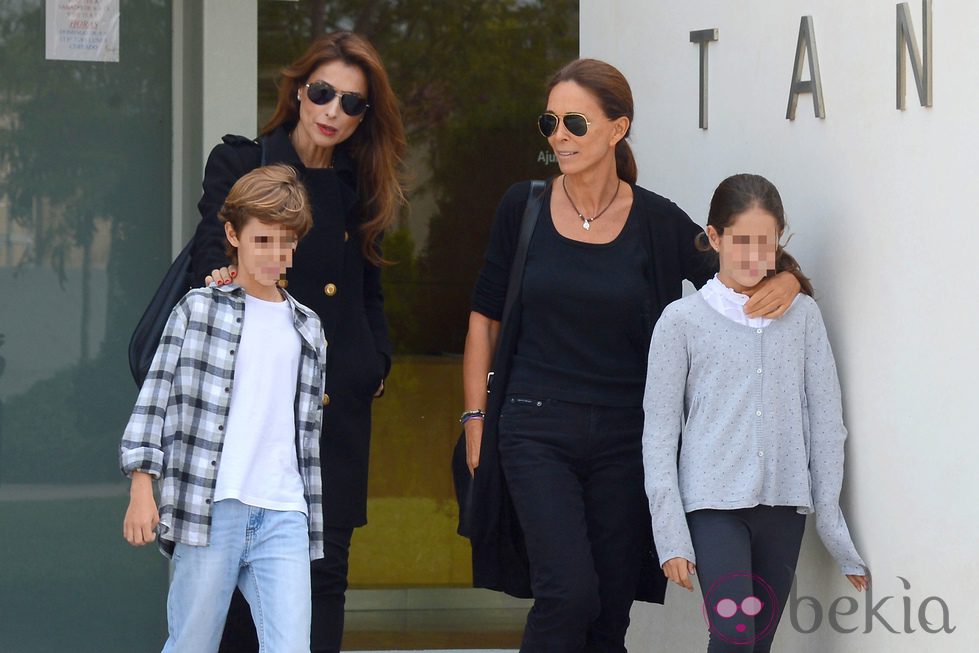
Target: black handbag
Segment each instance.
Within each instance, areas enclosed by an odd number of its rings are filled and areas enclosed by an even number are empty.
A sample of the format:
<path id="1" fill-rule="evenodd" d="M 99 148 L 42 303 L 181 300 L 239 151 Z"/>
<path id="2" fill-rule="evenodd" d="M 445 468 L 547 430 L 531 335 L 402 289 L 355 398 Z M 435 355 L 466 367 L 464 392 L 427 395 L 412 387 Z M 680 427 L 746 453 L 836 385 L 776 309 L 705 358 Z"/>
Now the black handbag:
<path id="1" fill-rule="evenodd" d="M 175 305 L 192 287 L 191 268 L 193 239 L 191 239 L 173 261 L 134 330 L 128 347 L 129 366 L 137 387 L 141 387 L 149 369 L 163 333 L 164 328 Z"/>
<path id="2" fill-rule="evenodd" d="M 141 387 L 148 372 L 171 312 L 178 301 L 195 285 L 192 276 L 192 252 L 194 240 L 193 236 L 173 261 L 134 330 L 129 345 L 128 352 L 130 369 L 137 386 Z M 259 142 L 261 147 L 260 166 L 265 166 L 267 157 L 265 138 L 260 138 Z M 228 135 L 224 140 L 228 142 Z"/>

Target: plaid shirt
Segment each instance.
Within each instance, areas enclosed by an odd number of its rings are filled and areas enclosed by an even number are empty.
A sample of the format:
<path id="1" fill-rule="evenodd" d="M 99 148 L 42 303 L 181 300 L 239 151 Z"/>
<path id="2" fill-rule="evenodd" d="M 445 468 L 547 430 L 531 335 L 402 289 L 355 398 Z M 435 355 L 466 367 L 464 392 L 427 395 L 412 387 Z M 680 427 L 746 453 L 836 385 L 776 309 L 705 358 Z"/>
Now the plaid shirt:
<path id="1" fill-rule="evenodd" d="M 161 551 L 169 558 L 176 542 L 204 546 L 208 544 L 213 500 L 235 372 L 235 351 L 239 345 L 245 308 L 244 291 L 237 285 L 192 290 L 177 303 L 170 317 L 124 433 L 120 449 L 120 467 L 128 477 L 134 471 L 145 471 L 160 481 L 160 523 L 157 529 Z M 319 447 L 326 362 L 326 343 L 318 315 L 284 292 L 294 311 L 294 324 L 302 340 L 295 401 L 296 447 L 308 510 L 311 560 L 323 557 L 323 513 Z"/>

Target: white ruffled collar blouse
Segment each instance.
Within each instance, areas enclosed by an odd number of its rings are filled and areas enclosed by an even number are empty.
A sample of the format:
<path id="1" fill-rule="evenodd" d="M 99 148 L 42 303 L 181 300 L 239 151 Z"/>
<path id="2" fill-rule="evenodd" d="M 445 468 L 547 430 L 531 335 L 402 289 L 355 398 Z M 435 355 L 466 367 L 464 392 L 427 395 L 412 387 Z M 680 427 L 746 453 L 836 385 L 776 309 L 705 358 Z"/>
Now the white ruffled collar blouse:
<path id="1" fill-rule="evenodd" d="M 750 318 L 742 309 L 749 299 L 747 295 L 739 293 L 724 285 L 715 274 L 699 291 L 708 305 L 725 317 L 739 324 L 755 328 L 763 328 L 769 325 L 773 320 L 764 317 Z"/>

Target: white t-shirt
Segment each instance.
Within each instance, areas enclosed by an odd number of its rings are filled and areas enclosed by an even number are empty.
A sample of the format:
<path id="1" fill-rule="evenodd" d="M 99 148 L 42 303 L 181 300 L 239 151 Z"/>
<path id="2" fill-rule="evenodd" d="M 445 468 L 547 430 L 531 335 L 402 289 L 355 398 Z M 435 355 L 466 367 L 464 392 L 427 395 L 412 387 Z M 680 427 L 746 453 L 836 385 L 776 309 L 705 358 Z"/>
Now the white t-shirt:
<path id="1" fill-rule="evenodd" d="M 271 302 L 258 299 L 246 294 L 241 339 L 237 350 L 226 433 L 216 481 L 215 500 L 236 499 L 249 506 L 284 511 L 307 512 L 303 483 L 298 464 L 294 407 L 302 339 L 295 327 L 292 307 L 288 301 Z"/>

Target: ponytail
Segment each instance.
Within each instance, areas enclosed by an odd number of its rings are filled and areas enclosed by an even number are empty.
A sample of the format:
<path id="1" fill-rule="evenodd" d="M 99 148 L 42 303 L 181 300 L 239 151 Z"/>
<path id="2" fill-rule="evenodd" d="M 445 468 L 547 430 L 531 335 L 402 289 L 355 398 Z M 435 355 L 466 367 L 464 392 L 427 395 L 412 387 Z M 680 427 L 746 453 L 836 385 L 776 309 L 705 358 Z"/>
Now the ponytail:
<path id="1" fill-rule="evenodd" d="M 617 176 L 622 180 L 630 184 L 635 184 L 637 180 L 638 174 L 637 165 L 629 143 L 624 138 L 615 145 L 615 156 Z"/>
<path id="2" fill-rule="evenodd" d="M 810 296 L 814 296 L 814 290 L 810 279 L 802 272 L 801 267 L 794 257 L 787 252 L 780 244 L 776 252 L 775 273 L 783 272 L 783 271 L 792 273 L 798 280 L 801 287 L 800 292 Z"/>

